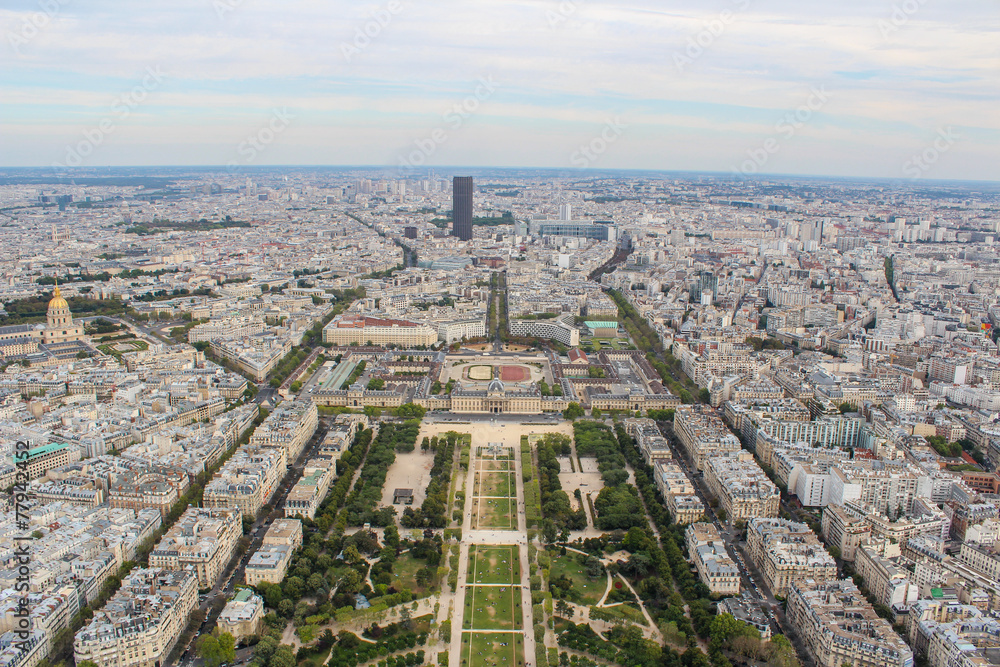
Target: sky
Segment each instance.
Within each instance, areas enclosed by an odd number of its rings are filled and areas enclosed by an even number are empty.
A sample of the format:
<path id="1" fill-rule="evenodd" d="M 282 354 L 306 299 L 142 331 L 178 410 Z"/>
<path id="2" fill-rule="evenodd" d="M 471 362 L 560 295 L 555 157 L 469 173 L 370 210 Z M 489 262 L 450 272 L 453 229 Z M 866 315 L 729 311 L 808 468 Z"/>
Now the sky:
<path id="1" fill-rule="evenodd" d="M 388 0 L 378 3 L 325 0 L 117 0 L 3 0 L 0 17 L 0 166 L 80 167 L 182 165 L 382 165 L 408 171 L 443 165 L 537 167 L 568 169 L 650 169 L 922 179 L 1000 180 L 1000 0 L 705 0 L 700 2 L 571 0 Z"/>

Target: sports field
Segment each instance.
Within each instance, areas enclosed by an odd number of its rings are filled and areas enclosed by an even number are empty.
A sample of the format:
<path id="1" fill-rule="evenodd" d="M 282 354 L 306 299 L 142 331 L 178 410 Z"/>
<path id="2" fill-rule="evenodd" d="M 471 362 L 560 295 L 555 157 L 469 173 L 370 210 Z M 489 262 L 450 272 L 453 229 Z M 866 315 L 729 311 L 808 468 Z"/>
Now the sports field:
<path id="1" fill-rule="evenodd" d="M 461 651 L 463 667 L 520 667 L 524 665 L 524 641 L 522 633 L 477 633 L 465 632 L 462 636 Z"/>
<path id="2" fill-rule="evenodd" d="M 496 546 L 480 546 L 474 545 L 470 547 L 468 573 L 468 583 L 472 585 L 477 584 L 520 585 L 521 579 L 519 551 L 519 547 L 514 545 Z"/>

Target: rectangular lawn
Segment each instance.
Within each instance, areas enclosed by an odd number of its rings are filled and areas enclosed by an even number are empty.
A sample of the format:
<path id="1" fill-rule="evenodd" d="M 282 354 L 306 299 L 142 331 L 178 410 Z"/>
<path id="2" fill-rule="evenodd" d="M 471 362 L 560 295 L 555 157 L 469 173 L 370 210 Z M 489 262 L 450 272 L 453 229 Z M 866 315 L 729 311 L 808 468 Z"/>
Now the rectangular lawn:
<path id="1" fill-rule="evenodd" d="M 522 628 L 521 593 L 520 586 L 469 586 L 466 590 L 463 629 L 486 630 L 513 630 Z"/>
<path id="2" fill-rule="evenodd" d="M 476 514 L 473 518 L 473 529 L 492 529 L 511 530 L 516 529 L 516 500 L 504 498 L 478 498 L 475 502 L 475 508 Z"/>
<path id="3" fill-rule="evenodd" d="M 468 575 L 468 584 L 494 584 L 519 585 L 521 578 L 519 552 L 519 547 L 511 545 L 494 547 L 474 546 L 470 548 Z"/>
<path id="4" fill-rule="evenodd" d="M 515 496 L 516 492 L 516 485 L 513 474 L 508 472 L 482 472 L 478 474 L 479 486 L 477 495 L 484 497 L 497 497 L 510 498 Z"/>
<path id="5" fill-rule="evenodd" d="M 465 632 L 462 636 L 462 667 L 524 667 L 524 642 L 523 635 L 519 633 L 477 633 Z"/>

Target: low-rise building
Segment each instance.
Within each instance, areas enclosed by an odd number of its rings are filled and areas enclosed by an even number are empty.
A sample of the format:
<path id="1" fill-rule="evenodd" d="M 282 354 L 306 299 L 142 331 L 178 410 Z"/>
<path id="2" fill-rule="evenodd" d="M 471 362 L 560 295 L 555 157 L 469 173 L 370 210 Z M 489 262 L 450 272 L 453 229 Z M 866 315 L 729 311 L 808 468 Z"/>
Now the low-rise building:
<path id="1" fill-rule="evenodd" d="M 259 633 L 263 623 L 264 611 L 264 599 L 249 589 L 244 588 L 237 591 L 235 597 L 226 604 L 219 616 L 217 621 L 220 632 L 231 634 L 237 643 Z"/>
<path id="2" fill-rule="evenodd" d="M 685 532 L 685 537 L 689 555 L 694 564 L 701 580 L 713 594 L 724 595 L 738 595 L 740 591 L 740 574 L 736 565 L 727 552 L 723 541 L 714 525 L 707 523 L 695 523 L 688 526 Z"/>
<path id="3" fill-rule="evenodd" d="M 265 544 L 251 556 L 245 567 L 245 584 L 257 587 L 261 582 L 276 584 L 282 581 L 290 564 L 294 549 L 291 545 L 283 545 Z"/>

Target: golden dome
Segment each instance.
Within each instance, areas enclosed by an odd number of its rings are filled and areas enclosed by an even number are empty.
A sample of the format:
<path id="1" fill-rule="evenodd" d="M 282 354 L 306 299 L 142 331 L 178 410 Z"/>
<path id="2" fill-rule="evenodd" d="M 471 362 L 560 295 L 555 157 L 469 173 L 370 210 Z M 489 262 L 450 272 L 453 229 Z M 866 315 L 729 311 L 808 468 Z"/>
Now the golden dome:
<path id="1" fill-rule="evenodd" d="M 63 308 L 68 309 L 68 303 L 61 295 L 61 291 L 58 286 L 56 286 L 53 293 L 53 297 L 48 304 L 48 308 L 50 311 L 54 309 L 61 309 Z"/>

